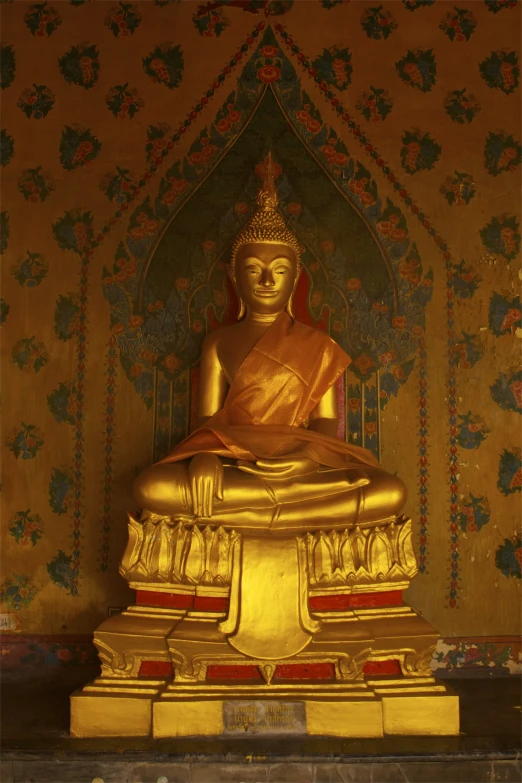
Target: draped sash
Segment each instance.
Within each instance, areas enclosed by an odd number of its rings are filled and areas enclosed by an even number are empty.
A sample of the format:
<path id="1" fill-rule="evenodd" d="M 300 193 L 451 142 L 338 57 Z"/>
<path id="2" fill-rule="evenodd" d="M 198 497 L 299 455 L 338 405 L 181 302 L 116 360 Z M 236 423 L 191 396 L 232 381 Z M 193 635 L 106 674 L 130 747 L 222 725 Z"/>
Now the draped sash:
<path id="1" fill-rule="evenodd" d="M 362 464 L 375 465 L 379 464 L 370 451 L 307 429 L 303 426 L 312 410 L 345 370 L 351 361 L 347 354 L 327 335 L 300 322 L 292 320 L 285 312 L 276 319 L 244 360 L 231 383 L 222 409 L 180 443 L 162 462 L 173 462 L 188 458 L 200 452 L 209 452 L 225 457 L 247 461 L 296 456 L 306 449 L 322 466 L 339 468 Z"/>

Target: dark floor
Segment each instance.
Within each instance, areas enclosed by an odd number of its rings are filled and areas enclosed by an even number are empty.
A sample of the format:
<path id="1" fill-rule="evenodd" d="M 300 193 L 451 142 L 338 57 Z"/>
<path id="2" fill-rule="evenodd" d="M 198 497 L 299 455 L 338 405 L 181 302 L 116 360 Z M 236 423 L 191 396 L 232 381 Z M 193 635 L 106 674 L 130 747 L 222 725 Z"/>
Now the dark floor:
<path id="1" fill-rule="evenodd" d="M 152 740 L 147 738 L 103 739 L 73 739 L 68 736 L 69 694 L 78 686 L 93 678 L 94 672 L 85 667 L 58 670 L 52 677 L 17 680 L 11 677 L 3 681 L 1 693 L 2 721 L 0 783 L 94 783 L 148 783 L 297 783 L 443 783 L 521 782 L 520 759 L 521 737 L 521 687 L 519 678 L 453 680 L 451 686 L 461 697 L 461 736 L 447 737 L 361 739 L 268 737 Z"/>

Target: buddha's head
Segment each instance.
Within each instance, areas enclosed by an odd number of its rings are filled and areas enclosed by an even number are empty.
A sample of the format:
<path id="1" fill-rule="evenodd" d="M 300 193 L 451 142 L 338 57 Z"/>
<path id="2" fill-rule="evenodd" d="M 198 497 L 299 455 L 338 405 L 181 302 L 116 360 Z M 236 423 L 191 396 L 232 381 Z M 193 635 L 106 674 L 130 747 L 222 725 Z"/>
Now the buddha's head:
<path id="1" fill-rule="evenodd" d="M 252 217 L 237 236 L 233 244 L 229 273 L 240 300 L 239 320 L 246 312 L 264 315 L 274 315 L 286 310 L 292 316 L 292 298 L 301 271 L 299 242 L 293 233 L 287 226 L 278 209 L 278 198 L 274 180 L 273 164 L 269 153 L 266 161 L 263 185 L 258 196 L 256 209 Z"/>

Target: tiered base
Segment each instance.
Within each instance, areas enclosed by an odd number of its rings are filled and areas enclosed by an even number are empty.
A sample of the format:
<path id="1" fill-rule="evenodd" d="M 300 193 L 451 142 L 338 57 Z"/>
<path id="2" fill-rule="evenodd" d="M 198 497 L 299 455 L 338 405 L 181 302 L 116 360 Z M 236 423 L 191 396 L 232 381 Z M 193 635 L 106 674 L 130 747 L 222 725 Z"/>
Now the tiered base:
<path id="1" fill-rule="evenodd" d="M 387 735 L 454 735 L 459 733 L 459 698 L 431 677 L 398 678 L 378 677 L 364 682 L 321 685 L 190 685 L 184 686 L 169 684 L 165 681 L 136 679 L 115 683 L 113 678 L 100 678 L 71 696 L 71 734 L 78 737 L 107 736 L 137 736 L 172 737 L 202 735 L 288 734 L 351 737 L 379 737 Z"/>
<path id="2" fill-rule="evenodd" d="M 459 733 L 459 699 L 431 677 L 430 662 L 439 634 L 424 618 L 402 602 L 402 593 L 417 569 L 411 543 L 411 522 L 404 517 L 360 530 L 311 534 L 294 539 L 242 538 L 235 533 L 148 516 L 142 521 L 130 520 L 129 545 L 121 571 L 136 591 L 137 604 L 103 622 L 93 636 L 102 664 L 102 676 L 71 697 L 71 734 L 84 737 L 133 736 L 150 737 L 276 735 L 317 735 L 347 737 L 381 737 L 387 735 L 453 735 Z"/>

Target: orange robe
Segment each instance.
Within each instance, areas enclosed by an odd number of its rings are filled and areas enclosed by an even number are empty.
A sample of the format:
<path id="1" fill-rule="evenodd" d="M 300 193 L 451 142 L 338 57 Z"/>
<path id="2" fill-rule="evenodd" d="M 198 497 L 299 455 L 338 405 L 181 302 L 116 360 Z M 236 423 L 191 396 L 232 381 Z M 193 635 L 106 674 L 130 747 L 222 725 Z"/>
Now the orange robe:
<path id="1" fill-rule="evenodd" d="M 180 443 L 162 462 L 176 462 L 202 452 L 208 452 L 232 459 L 250 461 L 297 456 L 306 448 L 306 454 L 324 466 L 332 468 L 343 468 L 364 465 L 380 466 L 371 451 L 307 429 L 303 426 L 309 415 L 327 391 L 345 370 L 351 361 L 347 354 L 327 335 L 300 322 L 292 320 L 285 312 L 277 318 L 244 360 L 231 384 L 222 409 Z"/>

